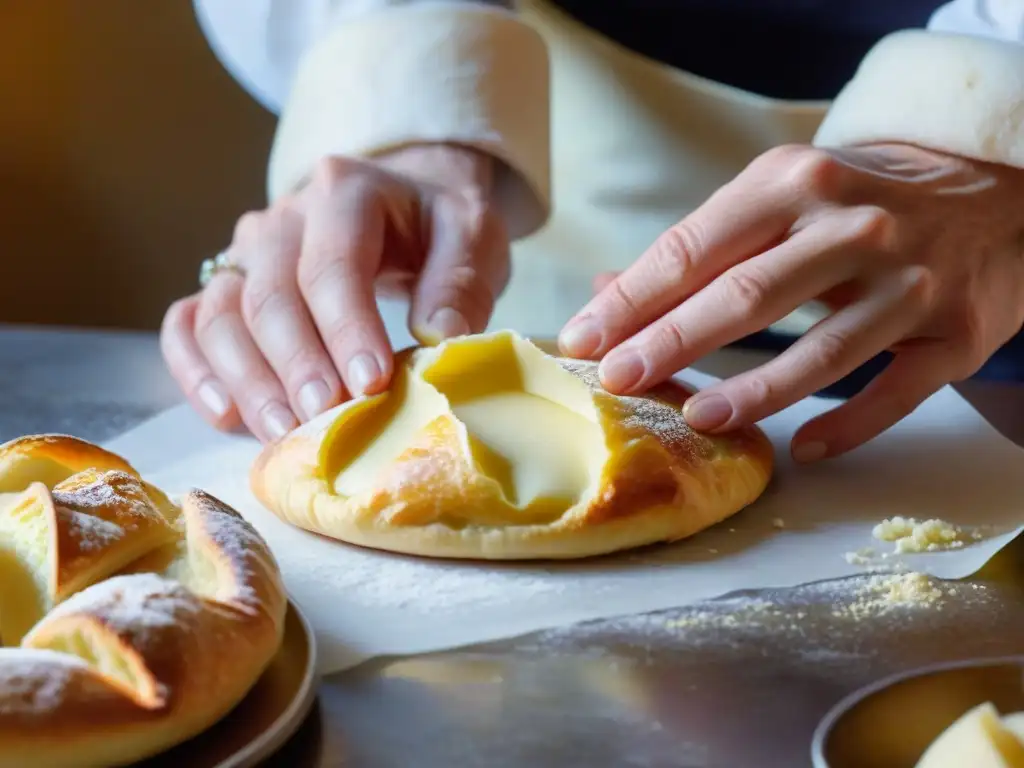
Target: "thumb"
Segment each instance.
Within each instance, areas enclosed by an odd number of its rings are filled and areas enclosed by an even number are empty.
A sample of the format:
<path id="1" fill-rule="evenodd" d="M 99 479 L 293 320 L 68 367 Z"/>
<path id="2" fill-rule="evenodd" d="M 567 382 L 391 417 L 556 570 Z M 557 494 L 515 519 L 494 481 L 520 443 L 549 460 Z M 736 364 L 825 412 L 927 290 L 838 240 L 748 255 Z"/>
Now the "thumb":
<path id="1" fill-rule="evenodd" d="M 484 331 L 489 321 L 497 298 L 507 283 L 509 276 L 509 245 L 507 233 L 500 219 L 485 201 L 463 196 L 438 195 L 431 207 L 431 239 L 426 258 L 412 296 L 409 323 L 411 333 L 421 344 L 432 345 L 451 337 Z"/>

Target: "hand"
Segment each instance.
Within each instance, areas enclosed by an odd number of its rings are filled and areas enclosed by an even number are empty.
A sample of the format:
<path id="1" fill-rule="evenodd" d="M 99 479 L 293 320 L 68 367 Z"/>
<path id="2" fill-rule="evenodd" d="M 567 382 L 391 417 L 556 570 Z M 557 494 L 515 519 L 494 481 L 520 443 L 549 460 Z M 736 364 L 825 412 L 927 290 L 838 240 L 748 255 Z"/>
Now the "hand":
<path id="1" fill-rule="evenodd" d="M 662 237 L 623 274 L 597 278 L 598 295 L 562 330 L 562 351 L 578 357 L 601 357 L 602 384 L 613 393 L 637 393 L 663 380 L 702 356 L 776 322 L 809 300 L 821 300 L 834 311 L 774 360 L 701 392 L 687 403 L 683 413 L 694 428 L 713 433 L 756 422 L 837 381 L 885 349 L 895 353 L 894 360 L 861 394 L 806 424 L 795 434 L 792 449 L 796 461 L 812 461 L 846 452 L 895 424 L 943 385 L 969 377 L 1024 324 L 1024 170 L 975 162 L 906 145 L 887 144 L 828 151 L 800 146 L 778 148 L 765 154 Z"/>
<path id="2" fill-rule="evenodd" d="M 194 407 L 213 425 L 229 430 L 243 422 L 261 441 L 273 440 L 349 396 L 382 391 L 388 385 L 393 366 L 392 351 L 376 302 L 375 291 L 401 292 L 410 296 L 410 330 L 425 343 L 485 329 L 497 297 L 509 279 L 509 243 L 503 222 L 490 201 L 492 160 L 472 150 L 438 145 L 411 147 L 373 161 L 334 157 L 323 160 L 305 188 L 263 211 L 242 216 L 227 254 L 241 272 L 220 271 L 204 290 L 174 303 L 165 316 L 160 341 L 168 367 Z"/>

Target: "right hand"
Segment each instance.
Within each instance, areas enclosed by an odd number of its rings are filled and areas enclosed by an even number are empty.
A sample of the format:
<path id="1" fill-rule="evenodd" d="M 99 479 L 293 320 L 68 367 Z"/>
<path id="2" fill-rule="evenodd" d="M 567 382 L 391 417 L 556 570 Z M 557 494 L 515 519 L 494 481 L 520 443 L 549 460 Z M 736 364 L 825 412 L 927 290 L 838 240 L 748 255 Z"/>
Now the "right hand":
<path id="1" fill-rule="evenodd" d="M 376 302 L 376 290 L 400 291 L 410 298 L 409 328 L 424 343 L 483 330 L 510 275 L 508 234 L 491 197 L 492 159 L 473 150 L 441 145 L 412 146 L 372 160 L 331 157 L 321 162 L 310 182 L 294 195 L 239 220 L 227 254 L 244 273 L 220 271 L 203 290 L 172 304 L 161 328 L 161 349 L 171 372 L 192 405 L 209 423 L 226 430 L 243 424 L 263 442 L 276 440 L 301 423 L 352 396 L 385 390 L 393 371 L 393 354 Z"/>

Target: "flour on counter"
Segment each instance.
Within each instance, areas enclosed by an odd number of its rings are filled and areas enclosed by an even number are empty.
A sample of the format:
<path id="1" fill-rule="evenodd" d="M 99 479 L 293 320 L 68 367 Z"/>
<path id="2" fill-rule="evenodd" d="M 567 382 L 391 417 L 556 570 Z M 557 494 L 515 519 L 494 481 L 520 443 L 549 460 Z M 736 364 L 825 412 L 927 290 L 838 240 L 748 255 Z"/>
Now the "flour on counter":
<path id="1" fill-rule="evenodd" d="M 657 614 L 630 615 L 545 630 L 518 647 L 541 654 L 568 652 L 607 659 L 608 648 L 616 648 L 634 663 L 643 664 L 646 653 L 688 650 L 721 659 L 766 652 L 776 658 L 793 658 L 804 664 L 826 665 L 837 674 L 855 674 L 865 658 L 870 657 L 879 637 L 893 637 L 923 622 L 939 621 L 943 627 L 967 610 L 977 611 L 992 603 L 989 586 L 965 582 L 946 582 L 916 572 L 899 572 L 814 583 L 787 590 L 735 595 Z"/>
<path id="2" fill-rule="evenodd" d="M 895 610 L 935 609 L 940 611 L 946 598 L 954 594 L 953 590 L 944 592 L 939 581 L 924 574 L 911 572 L 875 575 L 850 587 L 839 581 L 828 586 L 834 593 L 829 612 L 832 619 L 859 621 L 874 618 Z M 776 629 L 799 630 L 811 614 L 810 610 L 793 610 L 792 606 L 783 606 L 761 598 L 736 601 L 713 601 L 700 610 L 689 611 L 681 616 L 666 623 L 666 628 L 687 630 L 700 629 L 739 629 L 745 627 L 765 627 L 770 625 Z"/>
<path id="3" fill-rule="evenodd" d="M 357 604 L 374 608 L 399 609 L 415 614 L 434 615 L 438 613 L 478 608 L 482 606 L 555 598 L 566 590 L 569 577 L 547 567 L 511 566 L 492 564 L 482 567 L 475 563 L 431 562 L 410 557 L 385 555 L 346 549 L 343 569 L 335 561 L 324 559 L 304 563 L 303 581 L 330 585 L 331 589 Z M 594 585 L 594 591 L 601 591 L 601 585 Z"/>
<path id="4" fill-rule="evenodd" d="M 912 572 L 873 576 L 856 591 L 853 600 L 846 604 L 834 606 L 832 613 L 833 617 L 858 621 L 873 618 L 879 615 L 898 608 L 909 609 L 932 609 L 941 610 L 945 595 L 938 586 L 939 582 L 924 574 Z"/>

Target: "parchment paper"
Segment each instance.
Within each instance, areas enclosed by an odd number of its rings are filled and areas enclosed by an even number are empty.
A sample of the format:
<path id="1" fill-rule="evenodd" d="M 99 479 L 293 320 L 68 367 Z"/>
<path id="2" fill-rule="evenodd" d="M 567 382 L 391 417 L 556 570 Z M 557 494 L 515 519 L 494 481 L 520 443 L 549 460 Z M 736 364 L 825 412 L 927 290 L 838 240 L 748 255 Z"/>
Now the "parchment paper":
<path id="1" fill-rule="evenodd" d="M 995 535 L 961 550 L 901 557 L 908 567 L 943 578 L 962 578 L 973 573 L 1020 532 L 1024 519 L 1024 452 L 999 434 L 951 388 L 945 388 L 888 433 L 850 455 L 809 468 L 792 465 L 787 444 L 797 426 L 836 403 L 812 397 L 762 423 L 776 447 L 778 464 L 775 481 L 761 500 L 730 520 L 688 541 L 580 563 L 521 565 L 437 562 L 358 549 L 294 529 L 264 510 L 248 491 L 247 471 L 260 446 L 250 438 L 220 434 L 205 426 L 185 405 L 171 409 L 108 444 L 109 448 L 127 457 L 147 478 L 172 494 L 199 486 L 239 509 L 267 539 L 280 562 L 289 592 L 315 625 L 321 650 L 320 672 L 337 672 L 372 656 L 420 653 L 503 638 L 563 624 L 679 606 L 742 589 L 789 586 L 850 575 L 865 569 L 847 562 L 843 555 L 868 547 L 893 549 L 872 539 L 872 527 L 886 517 L 940 518 L 956 524 L 993 527 Z M 701 388 L 717 380 L 690 370 L 680 377 Z"/>

